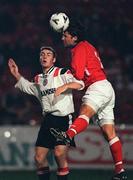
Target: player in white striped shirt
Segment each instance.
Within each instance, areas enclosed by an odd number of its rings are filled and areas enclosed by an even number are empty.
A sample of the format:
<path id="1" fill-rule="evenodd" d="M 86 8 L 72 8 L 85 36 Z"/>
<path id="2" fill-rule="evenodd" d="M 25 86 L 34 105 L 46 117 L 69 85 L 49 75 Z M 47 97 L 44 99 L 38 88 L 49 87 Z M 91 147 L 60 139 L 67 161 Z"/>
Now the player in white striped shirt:
<path id="1" fill-rule="evenodd" d="M 68 148 L 62 141 L 58 141 L 51 135 L 50 130 L 51 127 L 56 128 L 63 131 L 67 130 L 72 120 L 72 114 L 74 111 L 72 92 L 70 89 L 84 89 L 84 83 L 75 79 L 69 70 L 63 68 L 59 68 L 54 66 L 56 59 L 56 55 L 55 50 L 51 47 L 45 47 L 47 46 L 41 48 L 40 55 L 40 61 L 43 71 L 43 72 L 35 77 L 35 82 L 31 82 L 24 78 L 19 72 L 18 67 L 13 59 L 9 59 L 8 65 L 11 73 L 17 80 L 15 87 L 28 94 L 37 97 L 41 104 L 44 118 L 39 131 L 36 143 L 35 154 L 35 160 L 37 168 L 37 173 L 40 180 L 50 180 L 50 173 L 47 159 L 47 155 L 50 149 L 54 149 L 54 153 L 55 159 L 57 163 L 58 168 L 57 173 L 57 180 L 67 180 L 68 178 L 69 171 L 67 159 L 66 159 Z M 58 97 L 54 95 L 56 88 L 64 84 L 69 83 L 69 87 L 66 85 L 65 88 L 69 90 L 59 96 Z M 74 139 L 70 145 L 75 146 Z"/>

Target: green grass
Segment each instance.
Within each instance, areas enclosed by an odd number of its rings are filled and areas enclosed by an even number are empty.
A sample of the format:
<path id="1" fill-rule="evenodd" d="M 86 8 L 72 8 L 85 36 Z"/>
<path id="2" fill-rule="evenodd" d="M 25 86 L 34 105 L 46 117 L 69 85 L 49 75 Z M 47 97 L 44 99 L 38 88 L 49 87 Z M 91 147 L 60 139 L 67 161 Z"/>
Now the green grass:
<path id="1" fill-rule="evenodd" d="M 88 169 L 90 170 L 71 170 L 71 172 L 69 176 L 69 180 L 110 180 L 113 174 L 113 172 L 109 170 L 92 170 Z M 0 171 L 0 180 L 38 180 L 37 176 L 35 171 Z M 133 180 L 133 171 L 131 170 L 126 172 L 128 172 L 128 180 Z M 54 172 L 52 172 L 50 180 L 56 180 L 56 173 Z"/>

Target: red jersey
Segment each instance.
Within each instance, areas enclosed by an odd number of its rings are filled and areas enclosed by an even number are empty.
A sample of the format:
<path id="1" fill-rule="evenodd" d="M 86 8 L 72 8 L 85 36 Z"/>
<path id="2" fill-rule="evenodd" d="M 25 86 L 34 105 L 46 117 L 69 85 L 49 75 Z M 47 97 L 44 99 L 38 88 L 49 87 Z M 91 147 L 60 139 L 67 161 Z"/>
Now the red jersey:
<path id="1" fill-rule="evenodd" d="M 96 50 L 91 44 L 86 41 L 80 41 L 72 50 L 71 48 L 72 59 L 71 63 L 72 71 L 75 77 L 80 80 L 83 80 L 86 86 L 88 86 L 97 81 L 103 80 L 107 78 L 106 77 L 103 66 Z"/>

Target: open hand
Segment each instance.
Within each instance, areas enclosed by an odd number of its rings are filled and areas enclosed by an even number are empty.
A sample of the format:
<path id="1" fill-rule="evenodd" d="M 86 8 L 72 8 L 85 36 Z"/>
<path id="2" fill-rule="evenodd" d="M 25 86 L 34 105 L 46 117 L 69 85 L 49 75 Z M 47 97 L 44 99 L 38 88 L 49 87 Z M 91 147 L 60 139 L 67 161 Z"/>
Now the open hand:
<path id="1" fill-rule="evenodd" d="M 8 66 L 12 75 L 18 80 L 19 80 L 21 76 L 18 70 L 18 67 L 14 60 L 11 58 L 10 58 L 8 62 Z"/>

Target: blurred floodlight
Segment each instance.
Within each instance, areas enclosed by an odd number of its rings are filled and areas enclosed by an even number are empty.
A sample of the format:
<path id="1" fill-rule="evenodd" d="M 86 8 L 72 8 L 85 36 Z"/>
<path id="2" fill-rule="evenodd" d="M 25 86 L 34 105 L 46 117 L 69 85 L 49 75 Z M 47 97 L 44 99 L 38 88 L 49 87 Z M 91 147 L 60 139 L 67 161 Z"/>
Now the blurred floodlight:
<path id="1" fill-rule="evenodd" d="M 5 137 L 8 138 L 11 136 L 11 132 L 9 131 L 5 131 L 4 134 Z"/>
<path id="2" fill-rule="evenodd" d="M 125 129 L 126 127 L 126 125 L 125 124 L 121 124 L 120 127 L 120 129 Z"/>

